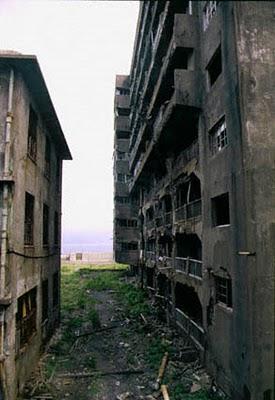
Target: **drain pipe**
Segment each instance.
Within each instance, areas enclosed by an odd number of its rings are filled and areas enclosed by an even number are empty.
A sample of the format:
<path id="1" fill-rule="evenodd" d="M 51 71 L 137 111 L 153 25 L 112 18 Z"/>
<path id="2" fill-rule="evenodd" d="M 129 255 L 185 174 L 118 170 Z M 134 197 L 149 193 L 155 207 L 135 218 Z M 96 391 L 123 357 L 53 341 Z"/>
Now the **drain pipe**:
<path id="1" fill-rule="evenodd" d="M 9 85 L 8 96 L 8 107 L 6 119 L 5 136 L 4 166 L 3 176 L 4 180 L 3 187 L 3 197 L 2 220 L 1 245 L 1 250 L 0 281 L 0 298 L 5 298 L 5 273 L 7 257 L 7 236 L 8 214 L 9 190 L 9 183 L 4 181 L 9 177 L 10 173 L 10 140 L 11 136 L 12 112 L 12 108 L 14 85 L 14 71 L 12 68 L 10 71 Z"/>

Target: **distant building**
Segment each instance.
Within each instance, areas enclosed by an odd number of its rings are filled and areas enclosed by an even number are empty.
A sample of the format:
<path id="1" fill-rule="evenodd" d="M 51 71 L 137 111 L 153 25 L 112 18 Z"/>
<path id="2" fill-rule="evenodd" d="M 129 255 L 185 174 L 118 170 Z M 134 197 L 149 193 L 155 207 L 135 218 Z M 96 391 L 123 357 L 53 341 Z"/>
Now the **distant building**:
<path id="1" fill-rule="evenodd" d="M 15 400 L 39 358 L 41 348 L 51 335 L 59 322 L 60 312 L 60 236 L 62 160 L 72 158 L 58 120 L 36 57 L 12 52 L 0 52 L 0 223 L 1 239 L 0 290 L 0 379 L 1 393 L 5 400 Z"/>
<path id="2" fill-rule="evenodd" d="M 175 0 L 170 1 L 145 1 L 141 2 L 130 76 L 117 76 L 115 102 L 115 196 L 114 243 L 116 260 L 134 265 L 149 290 L 163 297 L 171 319 L 192 339 L 209 371 L 232 400 L 272 400 L 274 396 L 274 272 L 272 268 L 275 252 L 274 177 L 275 129 L 274 109 L 275 87 L 275 2 L 189 1 Z"/>

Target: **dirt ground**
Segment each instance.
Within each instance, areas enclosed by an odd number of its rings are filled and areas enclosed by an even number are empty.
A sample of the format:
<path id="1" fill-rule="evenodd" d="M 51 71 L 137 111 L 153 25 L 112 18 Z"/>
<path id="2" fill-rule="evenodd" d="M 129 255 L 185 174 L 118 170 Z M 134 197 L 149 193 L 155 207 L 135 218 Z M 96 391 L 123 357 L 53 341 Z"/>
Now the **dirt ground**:
<path id="1" fill-rule="evenodd" d="M 201 400 L 225 398 L 220 392 L 219 396 L 210 379 L 200 364 L 197 351 L 183 333 L 172 327 L 168 327 L 165 321 L 165 313 L 154 301 L 145 297 L 144 293 L 133 285 L 133 280 L 126 271 L 102 272 L 85 269 L 77 272 L 68 273 L 66 285 L 62 289 L 64 293 L 61 326 L 43 355 L 38 367 L 27 384 L 22 399 L 91 400 L 106 400 L 163 399 L 162 394 L 156 382 L 161 362 L 166 352 L 168 353 L 168 360 L 161 383 L 166 384 L 171 400 Z M 81 289 L 86 296 L 81 303 L 74 301 L 78 291 L 81 300 Z"/>

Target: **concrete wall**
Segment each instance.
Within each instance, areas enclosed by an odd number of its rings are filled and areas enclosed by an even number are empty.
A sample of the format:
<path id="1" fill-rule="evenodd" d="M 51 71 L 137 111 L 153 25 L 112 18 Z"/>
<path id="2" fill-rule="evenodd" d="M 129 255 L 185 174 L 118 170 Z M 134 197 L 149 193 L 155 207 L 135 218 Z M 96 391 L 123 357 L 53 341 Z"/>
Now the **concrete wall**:
<path id="1" fill-rule="evenodd" d="M 192 287 L 200 300 L 203 312 L 203 356 L 209 371 L 232 399 L 256 400 L 273 398 L 274 348 L 274 321 L 273 317 L 274 295 L 272 261 L 274 257 L 274 133 L 275 129 L 274 112 L 275 27 L 274 20 L 275 7 L 273 2 L 218 2 L 205 25 L 205 9 L 210 6 L 210 2 L 192 2 L 192 14 L 173 14 L 173 2 L 165 2 L 166 13 L 159 27 L 159 43 L 163 44 L 161 50 L 148 50 L 148 44 L 158 6 L 152 3 L 142 3 L 138 25 L 131 74 L 131 118 L 130 157 L 131 171 L 136 171 L 129 186 L 130 195 L 139 195 L 141 200 L 139 216 L 141 225 L 140 246 L 151 238 L 157 241 L 165 235 L 171 238 L 173 249 L 168 261 L 159 259 L 159 244 L 154 255 L 152 251 L 145 252 L 142 259 L 147 267 L 147 276 L 161 272 L 169 265 L 168 272 L 164 272 L 172 282 L 172 295 L 177 282 Z M 175 237 L 176 233 L 196 233 L 202 242 L 202 256 L 203 272 L 202 277 L 195 277 L 175 271 L 176 264 Z M 201 187 L 202 213 L 201 218 L 194 221 L 176 221 L 176 187 L 192 173 L 200 179 Z M 191 124 L 198 122 L 198 134 L 199 160 L 185 158 L 183 149 L 179 155 L 177 143 L 185 150 L 184 139 L 188 140 Z M 215 224 L 215 198 L 228 192 L 229 202 L 229 221 L 223 224 Z M 172 222 L 158 227 L 159 200 L 165 193 L 172 196 Z M 224 117 L 226 125 L 227 144 L 214 153 L 211 144 L 214 126 Z M 232 304 L 228 305 L 218 300 L 216 283 L 218 278 L 227 278 L 232 284 Z M 193 50 L 192 70 L 180 69 L 178 58 L 185 47 Z M 213 58 L 219 48 L 221 53 L 221 71 L 211 85 L 211 72 Z M 172 45 L 176 51 L 172 52 L 165 36 L 170 29 L 173 24 Z M 146 212 L 151 206 L 156 211 L 152 221 L 146 221 Z M 156 180 L 161 165 L 167 167 L 167 173 Z M 177 98 L 168 98 L 167 93 L 171 94 L 172 84 Z M 152 21 L 148 21 L 148 7 L 152 7 Z"/>
<path id="2" fill-rule="evenodd" d="M 43 341 L 51 333 L 58 323 L 59 317 L 59 299 L 57 299 L 57 306 L 53 306 L 53 275 L 60 272 L 60 247 L 54 244 L 54 213 L 58 211 L 59 219 L 59 245 L 60 243 L 61 188 L 61 178 L 56 183 L 56 163 L 60 162 L 60 178 L 62 174 L 62 168 L 54 142 L 51 139 L 51 174 L 48 179 L 44 173 L 44 159 L 46 135 L 49 135 L 35 103 L 20 73 L 16 70 L 15 74 L 14 93 L 12 111 L 13 116 L 11 128 L 11 151 L 10 166 L 13 182 L 9 192 L 8 227 L 8 254 L 6 269 L 6 295 L 11 296 L 11 305 L 5 310 L 5 321 L 3 369 L 2 383 L 6 392 L 5 400 L 15 400 L 18 391 L 22 389 L 25 381 L 30 374 L 38 359 Z M 36 331 L 24 347 L 16 350 L 16 325 L 17 299 L 35 287 L 37 288 L 36 303 L 37 307 L 36 318 Z M 25 196 L 26 191 L 35 196 L 34 225 L 34 245 L 26 247 L 24 241 Z M 29 109 L 30 103 L 38 116 L 37 139 L 37 158 L 35 163 L 27 156 Z M 48 278 L 48 318 L 42 329 L 42 282 Z M 49 207 L 49 246 L 43 246 L 43 206 L 45 202 Z M 8 87 L 6 83 L 0 96 L 1 108 L 0 118 L 1 132 L 5 122 L 5 107 Z M 6 82 L 7 73 L 1 72 L 0 81 Z"/>

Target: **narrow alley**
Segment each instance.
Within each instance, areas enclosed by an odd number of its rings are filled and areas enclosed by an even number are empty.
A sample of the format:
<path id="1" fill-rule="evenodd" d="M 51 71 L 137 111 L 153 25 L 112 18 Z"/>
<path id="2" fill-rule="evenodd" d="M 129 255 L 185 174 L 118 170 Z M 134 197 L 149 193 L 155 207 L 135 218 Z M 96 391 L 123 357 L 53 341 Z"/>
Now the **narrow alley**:
<path id="1" fill-rule="evenodd" d="M 214 390 L 211 381 L 200 364 L 198 354 L 188 338 L 184 338 L 182 333 L 166 323 L 165 312 L 157 301 L 150 300 L 134 281 L 125 266 L 113 265 L 111 270 L 103 270 L 111 266 L 96 267 L 101 269 L 93 269 L 89 266 L 78 267 L 65 265 L 62 269 L 62 307 L 61 326 L 47 347 L 38 367 L 27 384 L 22 399 L 91 400 L 122 400 L 145 399 L 150 400 L 163 398 L 163 384 L 167 388 L 169 399 L 174 400 L 191 399 L 195 400 L 221 398 L 225 397 L 213 397 Z M 160 364 L 167 360 L 162 378 L 158 379 Z"/>

